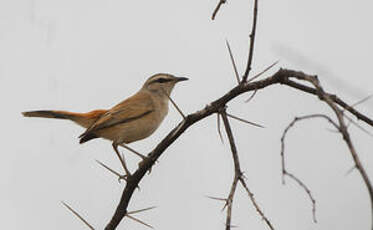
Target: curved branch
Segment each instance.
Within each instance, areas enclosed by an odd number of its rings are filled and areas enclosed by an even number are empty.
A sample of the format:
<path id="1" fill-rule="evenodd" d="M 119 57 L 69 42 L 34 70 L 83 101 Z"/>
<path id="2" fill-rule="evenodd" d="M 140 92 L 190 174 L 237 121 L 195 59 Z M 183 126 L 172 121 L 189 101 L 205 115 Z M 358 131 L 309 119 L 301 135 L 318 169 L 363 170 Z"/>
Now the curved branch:
<path id="1" fill-rule="evenodd" d="M 285 184 L 285 176 L 287 176 L 295 181 L 299 186 L 303 188 L 308 195 L 310 200 L 312 204 L 312 210 L 313 220 L 315 224 L 317 222 L 316 215 L 316 201 L 311 192 L 311 191 L 303 181 L 293 174 L 289 172 L 286 168 L 285 163 L 285 138 L 288 132 L 297 122 L 308 119 L 317 118 L 323 118 L 327 120 L 330 123 L 338 130 L 340 130 L 338 126 L 332 119 L 327 116 L 323 114 L 310 114 L 312 115 L 307 115 L 299 117 L 295 117 L 291 123 L 286 127 L 282 135 L 281 140 L 281 155 L 282 177 L 282 183 Z"/>
<path id="2" fill-rule="evenodd" d="M 373 187 L 367 174 L 365 169 L 362 164 L 355 148 L 353 144 L 349 133 L 347 129 L 347 125 L 345 124 L 343 111 L 336 105 L 337 102 L 327 93 L 324 90 L 321 86 L 317 76 L 307 75 L 299 75 L 295 76 L 298 80 L 301 80 L 309 82 L 315 87 L 316 93 L 320 100 L 324 101 L 334 112 L 338 120 L 338 131 L 342 134 L 343 138 L 346 143 L 348 147 L 356 167 L 358 170 L 367 188 L 370 199 L 371 209 L 371 229 L 373 230 Z M 346 110 L 352 109 L 352 106 L 347 106 Z"/>
<path id="3" fill-rule="evenodd" d="M 217 112 L 233 99 L 242 94 L 248 92 L 262 89 L 269 86 L 277 84 L 286 84 L 302 91 L 316 95 L 318 93 L 313 93 L 312 88 L 294 82 L 296 87 L 290 85 L 290 81 L 289 78 L 295 78 L 309 76 L 301 72 L 291 70 L 281 69 L 273 75 L 265 79 L 249 83 L 242 83 L 232 89 L 224 95 L 211 103 L 204 108 L 194 113 L 187 115 L 185 119 L 176 126 L 155 148 L 148 156 L 148 159 L 144 160 L 134 174 L 127 178 L 127 182 L 116 210 L 112 218 L 105 229 L 108 230 L 112 230 L 116 228 L 120 222 L 125 216 L 127 212 L 127 208 L 134 191 L 148 170 L 152 167 L 155 162 L 174 141 L 186 130 L 195 123 Z M 349 106 L 337 97 L 331 97 L 329 98 L 353 114 L 358 118 L 373 126 L 373 121 L 363 115 L 353 108 Z"/>

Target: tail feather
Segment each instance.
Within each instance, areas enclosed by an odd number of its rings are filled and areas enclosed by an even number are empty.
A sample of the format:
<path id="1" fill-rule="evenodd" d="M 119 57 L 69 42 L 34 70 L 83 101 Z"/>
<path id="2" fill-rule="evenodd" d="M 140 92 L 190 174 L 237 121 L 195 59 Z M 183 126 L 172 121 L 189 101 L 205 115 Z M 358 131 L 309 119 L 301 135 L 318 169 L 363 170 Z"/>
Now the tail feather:
<path id="1" fill-rule="evenodd" d="M 22 112 L 23 116 L 28 117 L 36 117 L 49 118 L 68 119 L 73 119 L 74 115 L 73 113 L 62 111 L 44 110 L 40 110 L 38 111 L 34 111 Z"/>
<path id="2" fill-rule="evenodd" d="M 99 137 L 95 134 L 91 133 L 87 134 L 89 135 L 85 135 L 81 137 L 80 138 L 79 143 L 82 144 L 88 141 Z"/>
<path id="3" fill-rule="evenodd" d="M 35 117 L 48 118 L 67 119 L 72 121 L 76 123 L 85 128 L 87 128 L 91 126 L 99 117 L 107 111 L 108 110 L 96 110 L 86 113 L 77 113 L 64 111 L 50 110 L 41 110 L 39 111 L 33 111 L 23 112 L 22 114 L 26 117 Z"/>
<path id="4" fill-rule="evenodd" d="M 89 128 L 95 121 L 105 113 L 108 111 L 104 110 L 100 109 L 102 110 L 94 110 L 90 112 L 86 113 L 76 113 L 64 111 L 50 110 L 46 110 L 32 111 L 22 112 L 23 116 L 28 117 L 54 118 L 61 119 L 67 119 L 72 121 L 85 128 Z M 80 143 L 83 143 L 88 141 L 99 137 L 95 134 L 92 133 L 87 135 L 83 135 L 80 137 Z"/>

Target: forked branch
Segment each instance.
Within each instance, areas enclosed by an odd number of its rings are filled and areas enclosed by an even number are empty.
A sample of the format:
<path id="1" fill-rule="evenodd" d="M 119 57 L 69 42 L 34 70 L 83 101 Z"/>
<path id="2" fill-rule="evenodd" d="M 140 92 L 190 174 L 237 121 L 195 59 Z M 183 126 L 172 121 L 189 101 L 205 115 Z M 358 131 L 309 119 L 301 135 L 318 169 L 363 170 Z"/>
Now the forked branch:
<path id="1" fill-rule="evenodd" d="M 360 119 L 365 119 L 368 124 L 372 124 L 370 119 L 364 116 L 360 116 L 358 112 L 352 107 L 354 106 L 349 106 L 344 102 L 334 95 L 325 92 L 321 86 L 317 76 L 307 75 L 300 72 L 292 76 L 298 80 L 305 81 L 311 83 L 315 88 L 308 87 L 292 81 L 287 78 L 285 84 L 304 91 L 317 95 L 320 100 L 325 102 L 332 110 L 337 118 L 338 122 L 334 122 L 333 120 L 328 117 L 324 115 L 317 115 L 318 117 L 322 117 L 328 120 L 339 132 L 343 137 L 343 139 L 347 145 L 355 165 L 359 172 L 367 188 L 370 199 L 371 209 L 371 229 L 373 230 L 373 188 L 365 169 L 362 164 L 355 148 L 353 144 L 346 124 L 344 119 L 345 117 L 343 111 L 339 106 L 349 111 L 353 114 Z M 304 188 L 309 191 L 307 187 L 303 186 L 295 176 L 291 176 Z M 287 173 L 284 167 L 284 158 L 282 158 L 283 174 Z M 282 145 L 282 157 L 283 155 L 283 144 Z M 312 197 L 309 192 L 310 198 L 314 201 Z M 291 126 L 288 126 L 286 132 Z M 295 120 L 293 124 L 297 121 Z"/>
<path id="2" fill-rule="evenodd" d="M 152 167 L 155 162 L 175 140 L 191 126 L 195 123 L 215 113 L 218 113 L 225 105 L 238 96 L 247 92 L 258 90 L 278 84 L 284 84 L 291 87 L 312 95 L 318 95 L 317 90 L 302 84 L 289 80 L 292 78 L 298 78 L 310 76 L 302 72 L 284 69 L 281 69 L 273 75 L 262 80 L 247 83 L 243 83 L 235 87 L 221 97 L 207 105 L 202 109 L 194 113 L 189 114 L 156 146 L 154 150 L 150 152 L 147 159 L 143 161 L 143 164 L 127 179 L 127 183 L 117 208 L 111 220 L 105 229 L 110 230 L 115 229 L 116 227 L 126 214 L 128 205 L 135 189 L 147 171 Z M 329 100 L 344 108 L 357 118 L 372 126 L 373 126 L 373 120 L 372 120 L 352 107 L 335 95 L 324 92 L 324 95 L 329 95 Z M 364 178 L 368 178 L 366 174 Z M 368 192 L 373 195 L 373 192 Z"/>
<path id="3" fill-rule="evenodd" d="M 254 195 L 250 191 L 244 179 L 242 171 L 241 171 L 239 158 L 236 145 L 234 139 L 232 130 L 228 119 L 228 115 L 224 106 L 220 111 L 228 138 L 230 144 L 234 166 L 234 177 L 231 188 L 228 198 L 226 202 L 227 210 L 226 226 L 226 230 L 231 230 L 231 219 L 233 203 L 234 196 L 236 189 L 238 181 L 240 181 L 250 198 L 257 211 L 262 218 L 266 223 L 271 230 L 274 229 L 271 223 L 267 217 L 266 217 L 254 198 Z"/>

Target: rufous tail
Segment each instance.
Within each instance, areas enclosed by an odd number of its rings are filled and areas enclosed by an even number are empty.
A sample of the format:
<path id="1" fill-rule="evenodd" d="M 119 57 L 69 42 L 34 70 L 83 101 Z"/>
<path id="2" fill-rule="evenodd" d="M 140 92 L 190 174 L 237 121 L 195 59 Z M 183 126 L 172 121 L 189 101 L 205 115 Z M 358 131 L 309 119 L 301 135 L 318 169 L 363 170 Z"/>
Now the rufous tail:
<path id="1" fill-rule="evenodd" d="M 49 118 L 68 119 L 72 119 L 76 116 L 72 113 L 63 111 L 43 110 L 38 110 L 40 111 L 34 111 L 22 112 L 22 114 L 26 117 L 38 117 Z"/>
<path id="2" fill-rule="evenodd" d="M 22 114 L 26 117 L 35 117 L 48 118 L 67 119 L 73 121 L 78 124 L 86 128 L 90 127 L 100 116 L 106 112 L 106 110 L 96 110 L 86 113 L 75 113 L 66 111 L 48 110 L 41 110 L 37 111 L 33 111 L 23 112 Z"/>

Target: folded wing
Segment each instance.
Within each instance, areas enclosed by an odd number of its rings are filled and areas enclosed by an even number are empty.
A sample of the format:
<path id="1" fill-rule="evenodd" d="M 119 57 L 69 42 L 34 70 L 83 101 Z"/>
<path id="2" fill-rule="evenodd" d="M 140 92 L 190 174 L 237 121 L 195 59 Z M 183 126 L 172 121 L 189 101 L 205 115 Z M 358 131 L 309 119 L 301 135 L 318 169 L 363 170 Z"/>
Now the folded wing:
<path id="1" fill-rule="evenodd" d="M 97 131 L 109 128 L 125 123 L 137 120 L 153 112 L 154 108 L 153 102 L 149 94 L 140 92 L 116 105 L 105 113 L 95 122 L 81 135 L 79 136 L 80 140 L 80 143 L 83 143 L 99 136 L 96 133 Z"/>

